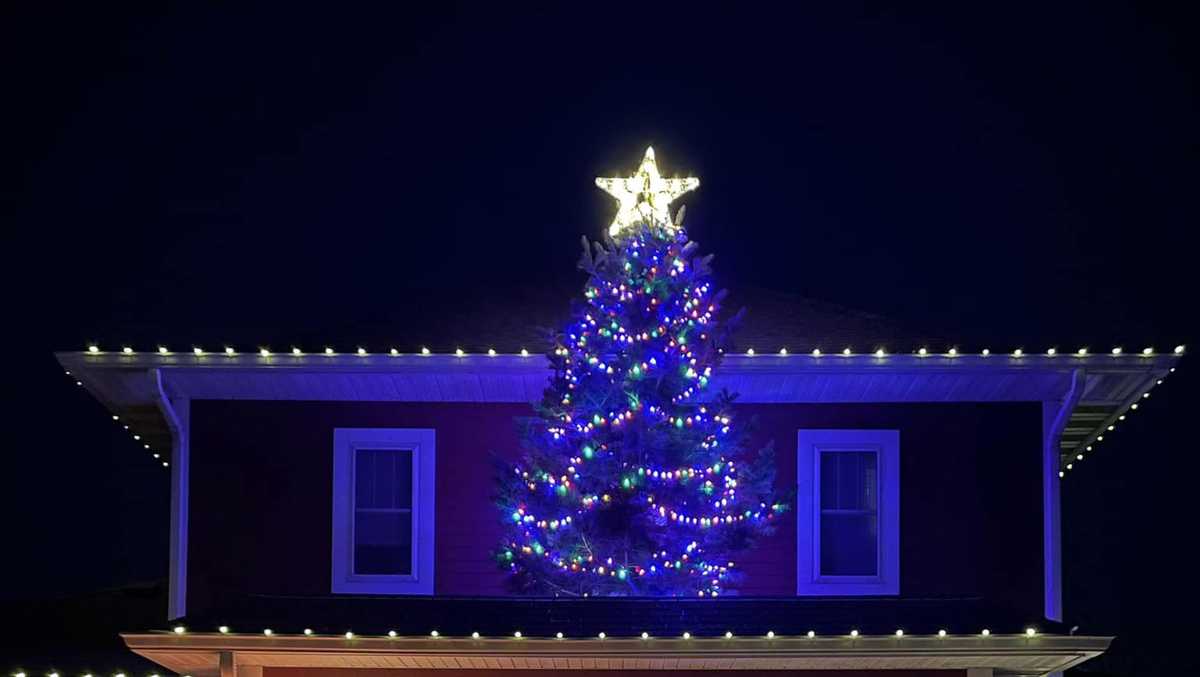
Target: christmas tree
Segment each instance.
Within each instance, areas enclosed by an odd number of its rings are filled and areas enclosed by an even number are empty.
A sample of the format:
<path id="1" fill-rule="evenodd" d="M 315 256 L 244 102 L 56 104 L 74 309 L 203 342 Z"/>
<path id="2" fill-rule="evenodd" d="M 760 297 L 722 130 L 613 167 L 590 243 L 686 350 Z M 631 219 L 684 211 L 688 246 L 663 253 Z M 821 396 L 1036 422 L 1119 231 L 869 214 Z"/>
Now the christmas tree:
<path id="1" fill-rule="evenodd" d="M 596 184 L 617 198 L 619 210 L 604 243 L 585 244 L 580 266 L 589 276 L 583 296 L 550 356 L 553 373 L 536 417 L 526 421 L 522 461 L 500 468 L 498 499 L 505 526 L 505 539 L 496 556 L 516 589 L 524 593 L 563 596 L 629 595 L 715 597 L 735 591 L 739 576 L 733 557 L 770 529 L 782 505 L 773 501 L 774 461 L 770 446 L 747 459 L 744 454 L 745 428 L 734 424 L 733 394 L 709 392 L 708 385 L 720 357 L 725 328 L 717 322 L 718 305 L 724 293 L 713 290 L 707 257 L 698 257 L 681 224 L 683 211 L 673 220 L 668 210 L 672 200 L 699 185 L 698 178 L 668 179 L 660 177 L 652 148 L 647 150 L 639 171 L 631 178 L 597 178 Z"/>

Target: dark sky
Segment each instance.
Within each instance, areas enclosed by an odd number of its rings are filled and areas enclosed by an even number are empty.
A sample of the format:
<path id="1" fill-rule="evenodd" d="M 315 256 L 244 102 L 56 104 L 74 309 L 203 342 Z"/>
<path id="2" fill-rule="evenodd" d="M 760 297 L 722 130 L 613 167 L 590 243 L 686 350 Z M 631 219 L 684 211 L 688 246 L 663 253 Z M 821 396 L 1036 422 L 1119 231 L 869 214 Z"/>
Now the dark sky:
<path id="1" fill-rule="evenodd" d="M 166 571 L 166 479 L 109 426 L 101 409 L 62 376 L 49 353 L 95 340 L 108 344 L 354 342 L 364 336 L 400 335 L 420 344 L 420 326 L 465 305 L 504 304 L 533 287 L 561 288 L 565 300 L 582 280 L 574 268 L 580 234 L 598 236 L 611 216 L 611 201 L 591 185 L 593 176 L 633 170 L 646 144 L 655 145 L 664 172 L 700 175 L 703 187 L 687 199 L 689 232 L 710 252 L 725 286 L 778 288 L 994 346 L 1171 346 L 1194 337 L 1200 100 L 1195 19 L 1181 3 L 962 3 L 889 9 L 881 5 L 620 5 L 494 3 L 489 8 L 355 3 L 352 7 L 224 4 L 37 4 L 0 17 L 3 66 L 5 277 L 10 352 L 9 445 L 4 455 L 5 549 L 17 553 L 18 582 L 0 596 L 44 594 L 154 578 Z M 1144 634 L 1191 617 L 1173 586 L 1190 580 L 1196 462 L 1185 421 L 1199 397 L 1186 364 L 1149 413 L 1065 488 L 1068 614 L 1090 631 Z"/>

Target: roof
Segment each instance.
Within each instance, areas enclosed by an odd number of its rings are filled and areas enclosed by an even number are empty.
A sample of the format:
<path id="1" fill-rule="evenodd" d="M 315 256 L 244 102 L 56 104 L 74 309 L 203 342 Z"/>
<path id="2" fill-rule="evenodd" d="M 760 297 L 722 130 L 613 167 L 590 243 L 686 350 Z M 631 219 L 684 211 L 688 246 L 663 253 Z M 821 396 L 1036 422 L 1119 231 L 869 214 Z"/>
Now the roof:
<path id="1" fill-rule="evenodd" d="M 212 677 L 271 667 L 508 670 L 550 669 L 557 672 L 583 670 L 947 670 L 991 668 L 999 674 L 1043 674 L 1065 670 L 1105 651 L 1112 638 L 1050 635 L 888 636 L 776 636 L 690 637 L 612 637 L 566 638 L 522 636 L 492 637 L 366 637 L 350 634 L 334 636 L 193 633 L 124 634 L 123 638 L 132 650 L 178 673 Z"/>
<path id="2" fill-rule="evenodd" d="M 451 305 L 441 302 L 424 304 L 405 313 L 380 307 L 368 326 L 347 326 L 343 317 L 306 317 L 304 326 L 248 328 L 207 324 L 188 327 L 166 327 L 149 324 L 101 328 L 86 339 L 114 351 L 129 344 L 143 351 L 152 350 L 173 335 L 196 344 L 171 345 L 176 350 L 189 350 L 197 344 L 215 352 L 229 344 L 244 352 L 253 352 L 265 345 L 284 352 L 296 345 L 309 352 L 319 352 L 328 345 L 341 352 L 352 352 L 360 345 L 373 352 L 385 352 L 393 346 L 403 352 L 417 352 L 424 346 L 436 352 L 451 352 L 457 347 L 477 354 L 490 348 L 502 353 L 517 353 L 523 348 L 538 354 L 552 348 L 551 336 L 569 323 L 572 298 L 582 299 L 582 289 L 543 285 L 538 287 L 500 288 L 458 299 Z M 817 346 L 829 352 L 849 346 L 863 353 L 881 347 L 900 350 L 913 346 L 945 347 L 949 345 L 939 332 L 926 329 L 916 330 L 882 316 L 779 291 L 753 287 L 739 287 L 731 291 L 722 305 L 722 318 L 746 310 L 729 347 L 735 353 L 748 347 L 775 350 L 782 346 L 807 350 Z"/>
<path id="3" fill-rule="evenodd" d="M 533 354 L 406 354 L 340 353 L 111 352 L 96 350 L 56 354 L 64 369 L 108 408 L 116 420 L 150 448 L 170 449 L 169 427 L 160 410 L 161 398 L 488 402 L 531 402 L 539 400 L 550 370 L 544 357 Z M 714 375 L 713 388 L 730 388 L 745 403 L 1041 401 L 1059 406 L 1062 468 L 1120 423 L 1177 366 L 1183 350 L 1166 353 L 1041 354 L 855 353 L 849 354 L 728 354 Z"/>

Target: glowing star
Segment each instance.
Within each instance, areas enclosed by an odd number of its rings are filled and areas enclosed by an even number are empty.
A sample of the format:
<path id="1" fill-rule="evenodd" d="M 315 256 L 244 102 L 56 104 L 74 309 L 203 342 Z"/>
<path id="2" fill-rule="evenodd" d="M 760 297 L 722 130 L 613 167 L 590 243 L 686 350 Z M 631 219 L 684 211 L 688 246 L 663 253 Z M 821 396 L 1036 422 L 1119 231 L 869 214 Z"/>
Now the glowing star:
<path id="1" fill-rule="evenodd" d="M 596 185 L 616 198 L 618 203 L 618 212 L 609 228 L 609 236 L 614 237 L 638 223 L 647 223 L 653 226 L 660 226 L 672 234 L 675 227 L 670 217 L 669 204 L 681 195 L 698 187 L 699 179 L 694 177 L 665 179 L 660 176 L 652 147 L 648 147 L 637 173 L 629 178 L 615 177 L 607 178 L 599 177 L 595 179 Z"/>

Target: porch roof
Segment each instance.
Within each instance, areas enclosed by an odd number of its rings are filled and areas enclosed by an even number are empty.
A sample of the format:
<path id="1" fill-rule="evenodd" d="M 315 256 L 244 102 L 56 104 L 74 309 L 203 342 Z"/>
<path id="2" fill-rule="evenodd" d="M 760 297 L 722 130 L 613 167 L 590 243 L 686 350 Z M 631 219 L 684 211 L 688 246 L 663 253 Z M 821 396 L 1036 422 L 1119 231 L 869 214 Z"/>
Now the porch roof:
<path id="1" fill-rule="evenodd" d="M 240 673 L 261 676 L 263 668 L 453 669 L 464 670 L 675 670 L 959 670 L 990 668 L 998 675 L 1041 675 L 1073 667 L 1105 651 L 1112 638 L 1056 635 L 887 636 L 682 638 L 597 637 L 584 639 L 526 638 L 375 637 L 341 636 L 198 634 L 164 633 L 122 635 L 131 650 L 177 673 L 206 677 L 238 677 Z"/>

